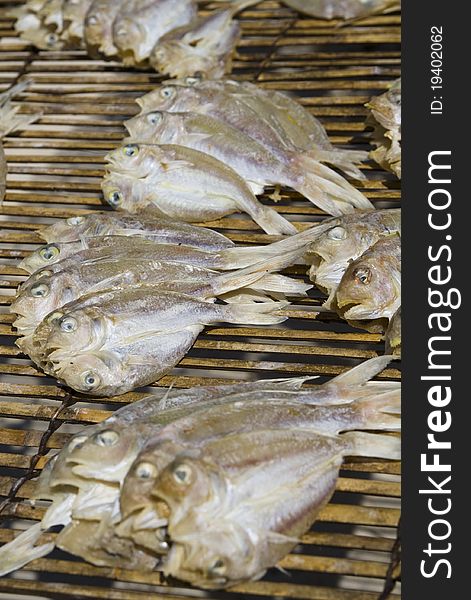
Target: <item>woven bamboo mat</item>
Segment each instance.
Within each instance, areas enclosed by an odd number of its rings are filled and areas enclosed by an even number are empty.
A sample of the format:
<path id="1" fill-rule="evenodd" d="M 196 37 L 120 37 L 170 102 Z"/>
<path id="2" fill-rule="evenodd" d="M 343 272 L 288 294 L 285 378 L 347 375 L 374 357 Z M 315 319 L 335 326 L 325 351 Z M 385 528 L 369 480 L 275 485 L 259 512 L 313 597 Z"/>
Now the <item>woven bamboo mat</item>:
<path id="1" fill-rule="evenodd" d="M 9 496 L 0 515 L 0 543 L 11 540 L 15 531 L 42 517 L 44 505 L 33 507 L 27 502 L 35 483 L 28 480 L 43 467 L 47 450 L 61 447 L 71 434 L 86 424 L 97 422 L 123 403 L 139 398 L 140 391 L 117 398 L 95 401 L 72 396 L 41 373 L 17 350 L 8 305 L 24 275 L 15 264 L 41 242 L 35 230 L 58 219 L 101 208 L 100 183 L 104 168 L 103 155 L 118 144 L 125 134 L 122 121 L 138 112 L 133 99 L 152 89 L 160 78 L 154 73 L 125 70 L 119 63 L 90 60 L 84 51 L 38 52 L 15 35 L 12 21 L 4 16 L 7 3 L 0 0 L 0 92 L 23 76 L 33 83 L 19 99 L 24 111 L 44 113 L 38 122 L 4 140 L 9 169 L 7 197 L 0 211 L 0 336 L 0 495 Z M 241 585 L 227 592 L 205 593 L 174 582 L 164 582 L 159 573 L 144 575 L 138 572 L 94 567 L 59 551 L 28 565 L 19 573 L 0 579 L 0 591 L 15 599 L 24 594 L 52 598 L 103 598 L 117 600 L 198 597 L 225 599 L 279 597 L 312 600 L 377 600 L 388 575 L 399 516 L 399 463 L 358 460 L 344 465 L 335 496 L 295 552 L 279 564 L 286 572 L 271 570 L 262 581 Z M 375 16 L 339 29 L 337 23 L 306 18 L 274 1 L 266 1 L 242 14 L 243 36 L 235 62 L 235 78 L 259 82 L 262 86 L 296 93 L 304 105 L 323 122 L 333 142 L 347 148 L 368 149 L 369 137 L 364 104 L 372 95 L 382 93 L 400 73 L 400 15 Z M 284 312 L 290 317 L 286 323 L 268 328 L 215 326 L 207 328 L 174 371 L 155 385 L 180 387 L 263 377 L 321 375 L 321 381 L 385 350 L 379 336 L 352 329 L 332 315 L 317 316 L 311 309 L 323 300 L 315 290 L 308 299 L 296 302 Z M 400 206 L 400 182 L 371 163 L 364 166 L 366 194 L 378 208 Z M 287 189 L 275 208 L 302 229 L 325 217 L 316 207 Z M 209 224 L 242 245 L 273 241 L 243 216 L 234 216 Z M 396 361 L 381 376 L 395 380 L 401 375 Z M 302 279 L 306 268 L 296 266 L 286 272 Z M 399 598 L 397 586 L 391 597 Z"/>

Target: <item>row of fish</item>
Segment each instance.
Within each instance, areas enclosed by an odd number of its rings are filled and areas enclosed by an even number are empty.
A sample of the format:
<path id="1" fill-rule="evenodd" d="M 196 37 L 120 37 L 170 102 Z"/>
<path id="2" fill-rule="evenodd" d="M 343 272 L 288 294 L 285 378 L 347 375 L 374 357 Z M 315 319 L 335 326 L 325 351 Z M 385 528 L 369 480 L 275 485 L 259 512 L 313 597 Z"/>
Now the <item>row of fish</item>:
<path id="1" fill-rule="evenodd" d="M 39 232 L 50 243 L 26 258 L 19 266 L 33 274 L 19 289 L 10 310 L 19 316 L 14 324 L 22 336 L 17 343 L 42 369 L 77 391 L 98 396 L 115 395 L 154 382 L 172 369 L 190 349 L 204 326 L 220 322 L 260 325 L 281 323 L 286 317 L 278 312 L 287 305 L 286 296 L 303 296 L 311 286 L 274 273 L 299 261 L 311 264 L 310 277 L 318 287 L 329 295 L 326 305 L 355 325 L 374 331 L 384 331 L 400 306 L 400 212 L 391 210 L 372 210 L 327 220 L 303 232 L 267 246 L 238 248 L 224 236 L 211 230 L 163 218 L 148 211 L 139 216 L 122 213 L 96 213 L 60 222 Z"/>
<path id="2" fill-rule="evenodd" d="M 211 220 L 236 211 L 246 211 L 267 233 L 290 234 L 297 232 L 293 226 L 273 210 L 262 205 L 255 197 L 268 187 L 289 186 L 300 192 L 330 215 L 340 215 L 359 209 L 373 209 L 369 200 L 343 177 L 324 162 L 358 179 L 365 179 L 356 165 L 367 157 L 367 152 L 338 149 L 331 144 L 321 123 L 294 99 L 280 92 L 264 89 L 254 84 L 229 80 L 211 81 L 198 78 L 187 78 L 163 84 L 137 101 L 142 113 L 124 123 L 130 135 L 126 144 L 108 155 L 108 172 L 103 182 L 104 198 L 113 207 L 135 212 L 151 203 L 165 215 L 191 221 Z"/>
<path id="3" fill-rule="evenodd" d="M 233 18 L 237 13 L 252 5 L 257 4 L 261 0 L 233 0 L 225 3 L 226 8 L 212 11 L 205 17 L 198 16 L 196 0 L 30 0 L 26 4 L 12 11 L 11 15 L 17 18 L 15 26 L 21 37 L 33 43 L 41 49 L 54 50 L 85 45 L 92 57 L 103 55 L 108 58 L 120 58 L 125 65 L 151 66 L 163 74 L 180 77 L 200 73 L 212 78 L 222 77 L 226 72 L 230 72 L 233 53 L 240 36 L 240 24 Z"/>
<path id="4" fill-rule="evenodd" d="M 35 490 L 35 498 L 53 501 L 41 520 L 0 549 L 0 576 L 48 554 L 56 546 L 101 567 L 155 570 L 202 588 L 219 589 L 262 577 L 296 546 L 334 492 L 342 461 L 346 455 L 398 460 L 400 455 L 400 439 L 386 433 L 400 430 L 400 383 L 368 381 L 387 365 L 390 356 L 370 360 L 323 385 L 302 387 L 307 378 L 252 382 L 182 390 L 162 390 L 120 409 L 104 422 L 87 428 L 74 436 L 44 467 Z M 62 529 L 52 542 L 37 545 L 43 532 L 61 525 Z"/>
<path id="5" fill-rule="evenodd" d="M 251 5 L 258 4 L 261 0 L 233 0 L 226 2 L 227 8 L 213 11 L 207 17 L 198 17 L 196 0 L 29 0 L 26 4 L 15 9 L 9 13 L 17 19 L 15 26 L 21 37 L 35 44 L 39 49 L 54 50 L 85 45 L 93 56 L 102 55 L 109 58 L 119 57 L 126 65 L 144 65 L 149 64 L 159 72 L 174 77 L 182 77 L 199 73 L 209 78 L 219 78 L 231 71 L 231 63 L 235 47 L 240 38 L 240 24 L 233 19 L 237 13 Z M 391 0 L 285 0 L 286 4 L 308 15 L 330 19 L 336 17 L 347 19 L 358 18 L 399 8 L 399 1 Z"/>

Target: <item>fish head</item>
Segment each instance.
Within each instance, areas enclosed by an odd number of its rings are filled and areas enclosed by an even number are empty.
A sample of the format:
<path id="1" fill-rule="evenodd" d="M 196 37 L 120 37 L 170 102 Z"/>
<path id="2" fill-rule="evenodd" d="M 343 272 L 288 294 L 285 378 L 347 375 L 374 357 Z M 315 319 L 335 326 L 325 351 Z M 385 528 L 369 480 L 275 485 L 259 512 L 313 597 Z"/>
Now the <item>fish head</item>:
<path id="1" fill-rule="evenodd" d="M 178 535 L 178 540 L 172 544 L 164 565 L 164 573 L 189 582 L 196 587 L 207 589 L 221 589 L 249 579 L 257 579 L 263 575 L 265 570 L 260 569 L 259 563 L 256 558 L 257 550 L 249 535 L 236 523 L 217 514 L 217 523 L 213 524 L 208 521 L 207 526 L 203 526 L 197 536 L 189 530 L 186 540 L 183 535 Z"/>
<path id="2" fill-rule="evenodd" d="M 113 38 L 115 46 L 123 53 L 123 58 L 127 61 L 134 60 L 139 63 L 147 56 L 146 50 L 148 34 L 145 25 L 134 19 L 129 14 L 116 18 L 113 24 Z"/>
<path id="3" fill-rule="evenodd" d="M 163 111 L 154 110 L 150 112 L 140 114 L 128 120 L 124 124 L 130 135 L 131 142 L 142 142 L 162 144 L 170 144 L 175 142 L 178 138 L 179 133 L 182 131 L 183 121 L 179 113 L 161 112 Z"/>
<path id="4" fill-rule="evenodd" d="M 90 351 L 78 354 L 74 349 L 63 347 L 47 355 L 48 364 L 56 377 L 73 389 L 84 394 L 99 396 L 111 396 L 116 394 L 117 382 L 125 381 L 126 376 L 119 357 L 110 352 L 94 352 Z"/>
<path id="5" fill-rule="evenodd" d="M 107 15 L 104 10 L 99 7 L 91 10 L 87 13 L 84 23 L 84 32 L 86 41 L 90 46 L 99 47 L 102 45 L 104 35 L 107 28 Z"/>
<path id="6" fill-rule="evenodd" d="M 135 458 L 142 444 L 141 431 L 138 424 L 132 427 L 107 421 L 101 424 L 90 434 L 86 431 L 76 436 L 69 442 L 66 463 L 75 475 L 82 477 L 117 482 L 121 482 Z M 87 369 L 95 369 L 96 365 L 88 361 Z"/>
<path id="7" fill-rule="evenodd" d="M 163 153 L 157 145 L 140 144 L 134 143 L 129 143 L 114 150 L 106 155 L 105 160 L 111 164 L 114 171 L 128 175 L 132 175 L 134 179 L 144 178 L 152 174 L 155 166 L 155 159 L 160 157 Z"/>
<path id="8" fill-rule="evenodd" d="M 64 41 L 60 39 L 58 33 L 49 29 L 40 27 L 42 28 L 33 29 L 22 32 L 21 37 L 31 42 L 40 49 L 49 50 L 61 50 L 64 46 Z"/>
<path id="9" fill-rule="evenodd" d="M 21 334 L 26 335 L 31 334 L 39 322 L 47 315 L 57 308 L 75 299 L 76 293 L 75 287 L 68 277 L 67 272 L 54 276 L 53 272 L 43 268 L 39 273 L 41 277 L 34 277 L 24 283 L 10 308 L 11 312 L 16 313 L 19 317 L 15 322 L 15 326 Z"/>
<path id="10" fill-rule="evenodd" d="M 109 336 L 110 320 L 98 307 L 88 307 L 83 309 L 67 311 L 58 310 L 47 316 L 41 324 L 41 330 L 37 330 L 37 340 L 43 342 L 49 360 L 53 362 L 61 359 L 65 356 L 73 356 L 80 352 L 90 352 L 100 349 Z M 93 382 L 80 386 L 86 389 L 93 389 Z M 67 363 L 67 376 L 71 375 L 71 369 L 72 363 Z"/>
<path id="11" fill-rule="evenodd" d="M 67 256 L 69 248 L 59 243 L 51 243 L 41 247 L 21 261 L 19 267 L 31 273 L 33 273 L 42 268 L 55 264 Z M 74 250 L 76 250 L 76 246 L 74 245 Z"/>
<path id="12" fill-rule="evenodd" d="M 134 212 L 147 206 L 152 202 L 148 187 L 144 181 L 115 172 L 107 175 L 101 183 L 104 199 L 109 205 L 116 209 L 125 210 L 129 212 Z"/>
<path id="13" fill-rule="evenodd" d="M 99 215 L 93 214 L 89 214 L 85 215 L 79 215 L 60 220 L 53 224 L 39 231 L 40 235 L 48 242 L 60 241 L 61 242 L 68 242 L 80 240 L 80 236 L 88 234 L 91 226 L 94 221 L 96 221 Z M 94 233 L 93 235 L 98 235 L 98 233 Z"/>
<path id="14" fill-rule="evenodd" d="M 350 264 L 343 276 L 336 293 L 336 302 L 340 313 L 343 318 L 353 320 L 373 319 L 387 317 L 397 309 L 401 296 L 400 281 L 388 267 L 386 263 L 381 262 L 373 257 L 362 257 Z"/>
<path id="15" fill-rule="evenodd" d="M 200 459 L 189 456 L 180 456 L 162 471 L 156 481 L 151 494 L 165 501 L 172 511 L 181 512 L 183 506 L 192 507 L 206 503 L 220 491 L 225 489 L 218 470 Z"/>
<path id="16" fill-rule="evenodd" d="M 182 95 L 180 92 L 186 88 L 172 83 L 170 82 L 167 84 L 163 85 L 138 99 L 136 101 L 141 108 L 143 113 L 146 113 L 154 110 L 167 111 L 173 111 L 184 110 L 180 105 L 182 99 Z M 157 45 L 154 49 L 150 59 L 152 63 L 154 59 L 154 53 L 158 51 L 160 45 Z M 187 94 L 184 94 L 184 98 L 186 99 Z M 165 48 L 162 52 L 165 53 Z"/>

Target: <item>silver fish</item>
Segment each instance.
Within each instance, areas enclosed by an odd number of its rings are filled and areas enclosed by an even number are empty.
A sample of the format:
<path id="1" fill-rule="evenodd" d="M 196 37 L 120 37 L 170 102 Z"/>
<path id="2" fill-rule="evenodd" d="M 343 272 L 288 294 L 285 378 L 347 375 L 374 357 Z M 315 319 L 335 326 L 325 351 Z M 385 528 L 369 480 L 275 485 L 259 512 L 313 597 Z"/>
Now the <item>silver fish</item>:
<path id="1" fill-rule="evenodd" d="M 279 302 L 244 305 L 238 304 L 220 305 L 180 293 L 161 291 L 158 286 L 149 285 L 88 296 L 66 306 L 59 311 L 48 316 L 35 331 L 33 336 L 34 358 L 48 372 L 53 374 L 70 387 L 84 393 L 103 396 L 120 394 L 155 381 L 175 366 L 188 351 L 205 325 L 220 322 L 251 324 L 273 324 L 283 322 L 286 318 L 276 313 L 278 309 L 285 307 L 287 303 Z"/>
<path id="2" fill-rule="evenodd" d="M 48 243 L 79 241 L 88 238 L 103 236 L 135 236 L 155 241 L 176 244 L 181 244 L 209 251 L 232 247 L 234 243 L 222 234 L 207 228 L 194 226 L 177 220 L 164 217 L 159 212 L 149 209 L 132 215 L 126 212 L 94 212 L 89 214 L 63 219 L 46 228 L 38 230 L 38 234 Z"/>
<path id="3" fill-rule="evenodd" d="M 137 116 L 125 123 L 131 137 L 130 141 L 163 144 L 178 144 L 207 153 L 232 167 L 252 188 L 255 193 L 261 193 L 266 186 L 282 184 L 292 187 L 304 195 L 315 204 L 330 214 L 338 215 L 351 212 L 356 208 L 372 208 L 371 202 L 342 177 L 324 165 L 306 155 L 286 153 L 285 161 L 280 160 L 252 137 L 217 119 L 208 116 L 191 113 L 163 113 L 158 111 Z"/>
<path id="4" fill-rule="evenodd" d="M 372 211 L 358 211 L 352 214 L 330 220 L 331 226 L 309 247 L 307 260 L 312 265 L 309 271 L 310 278 L 320 290 L 329 295 L 324 304 L 325 308 L 332 308 L 336 292 L 342 278 L 351 261 L 357 259 L 381 238 L 401 233 L 401 209 L 385 209 Z M 327 226 L 328 221 L 322 223 Z"/>
<path id="5" fill-rule="evenodd" d="M 257 141 L 272 151 L 282 155 L 285 149 L 307 152 L 318 161 L 330 163 L 356 178 L 363 180 L 364 176 L 355 164 L 367 159 L 367 152 L 337 149 L 332 145 L 322 124 L 296 100 L 287 94 L 273 90 L 269 90 L 248 82 L 238 82 L 230 80 L 216 81 L 188 77 L 180 80 L 166 82 L 151 92 L 136 100 L 145 113 L 154 111 L 183 112 L 196 112 L 213 116 L 252 136 L 256 136 Z M 256 129 L 253 122 L 257 123 Z"/>
<path id="6" fill-rule="evenodd" d="M 113 38 L 114 44 L 118 49 L 124 64 L 137 64 L 141 63 L 150 56 L 152 49 L 160 38 L 169 31 L 177 27 L 185 25 L 196 17 L 196 7 L 193 0 L 130 0 L 123 5 L 113 24 Z"/>
<path id="7" fill-rule="evenodd" d="M 268 234 L 294 234 L 298 231 L 293 225 L 274 210 L 260 203 L 242 178 L 229 167 L 210 155 L 183 146 L 161 145 L 130 144 L 112 151 L 106 158 L 111 165 L 111 169 L 102 182 L 102 187 L 105 200 L 113 207 L 131 211 L 142 210 L 151 203 L 169 217 L 192 221 L 210 221 L 238 211 L 247 212 Z"/>

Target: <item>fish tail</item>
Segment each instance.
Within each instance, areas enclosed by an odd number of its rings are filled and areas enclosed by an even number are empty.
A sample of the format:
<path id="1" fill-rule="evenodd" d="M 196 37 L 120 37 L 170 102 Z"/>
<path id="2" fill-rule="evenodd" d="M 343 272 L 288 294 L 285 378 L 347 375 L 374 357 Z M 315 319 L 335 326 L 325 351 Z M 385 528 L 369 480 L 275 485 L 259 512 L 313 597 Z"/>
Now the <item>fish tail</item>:
<path id="1" fill-rule="evenodd" d="M 252 286 L 256 290 L 267 292 L 279 292 L 287 295 L 296 296 L 305 296 L 307 291 L 312 288 L 312 285 L 293 279 L 289 277 L 277 274 L 265 275 Z"/>
<path id="2" fill-rule="evenodd" d="M 356 401 L 353 407 L 359 419 L 355 426 L 364 429 L 394 431 L 400 431 L 401 427 L 401 391 L 399 386 L 397 389 L 387 390 L 384 393 L 378 392 L 371 398 L 364 399 Z"/>
<path id="3" fill-rule="evenodd" d="M 220 251 L 219 254 L 221 261 L 219 268 L 224 269 L 235 269 L 249 266 L 271 258 L 279 258 L 284 256 L 285 260 L 290 260 L 284 267 L 279 266 L 278 269 L 290 266 L 296 262 L 305 262 L 302 258 L 308 246 L 324 233 L 336 225 L 337 221 L 334 219 L 326 219 L 326 220 L 312 227 L 280 241 L 264 246 L 258 246 L 242 248 L 230 248 Z"/>
<path id="4" fill-rule="evenodd" d="M 294 225 L 272 208 L 259 203 L 259 207 L 257 211 L 249 213 L 253 220 L 269 235 L 294 235 L 298 233 L 298 231 Z"/>
<path id="5" fill-rule="evenodd" d="M 374 208 L 370 201 L 359 191 L 340 175 L 328 167 L 319 162 L 308 155 L 298 154 L 294 160 L 299 174 L 304 182 L 297 186 L 298 191 L 307 197 L 310 201 L 329 214 L 336 216 L 353 212 L 354 208 L 365 209 L 370 209 Z"/>
<path id="6" fill-rule="evenodd" d="M 401 457 L 401 442 L 400 437 L 396 436 L 380 434 L 374 434 L 362 432 L 349 432 L 345 434 L 342 434 L 342 438 L 347 442 L 349 447 L 348 454 L 356 456 L 382 458 L 392 460 L 399 460 Z"/>
<path id="7" fill-rule="evenodd" d="M 278 311 L 289 305 L 289 302 L 274 302 L 272 303 L 248 304 L 231 304 L 220 307 L 225 321 L 230 323 L 246 325 L 263 325 L 278 324 L 286 320 L 288 317 L 280 315 Z"/>
<path id="8" fill-rule="evenodd" d="M 359 365 L 340 375 L 331 380 L 327 385 L 332 385 L 344 387 L 350 387 L 363 385 L 386 368 L 387 365 L 393 360 L 393 356 L 389 355 L 384 355 L 373 358 L 363 362 Z"/>
<path id="9" fill-rule="evenodd" d="M 343 171 L 344 173 L 353 178 L 362 180 L 366 179 L 364 173 L 355 165 L 367 161 L 369 155 L 367 151 L 346 150 L 340 149 L 326 150 L 320 149 L 315 149 L 309 150 L 309 156 L 318 161 L 327 163 Z"/>
<path id="10" fill-rule="evenodd" d="M 35 544 L 43 533 L 41 523 L 37 523 L 21 533 L 13 540 L 0 548 L 0 576 L 3 576 L 22 567 L 33 560 L 45 556 L 51 552 L 54 547 L 54 543 L 49 543 L 39 546 L 35 546 Z"/>

